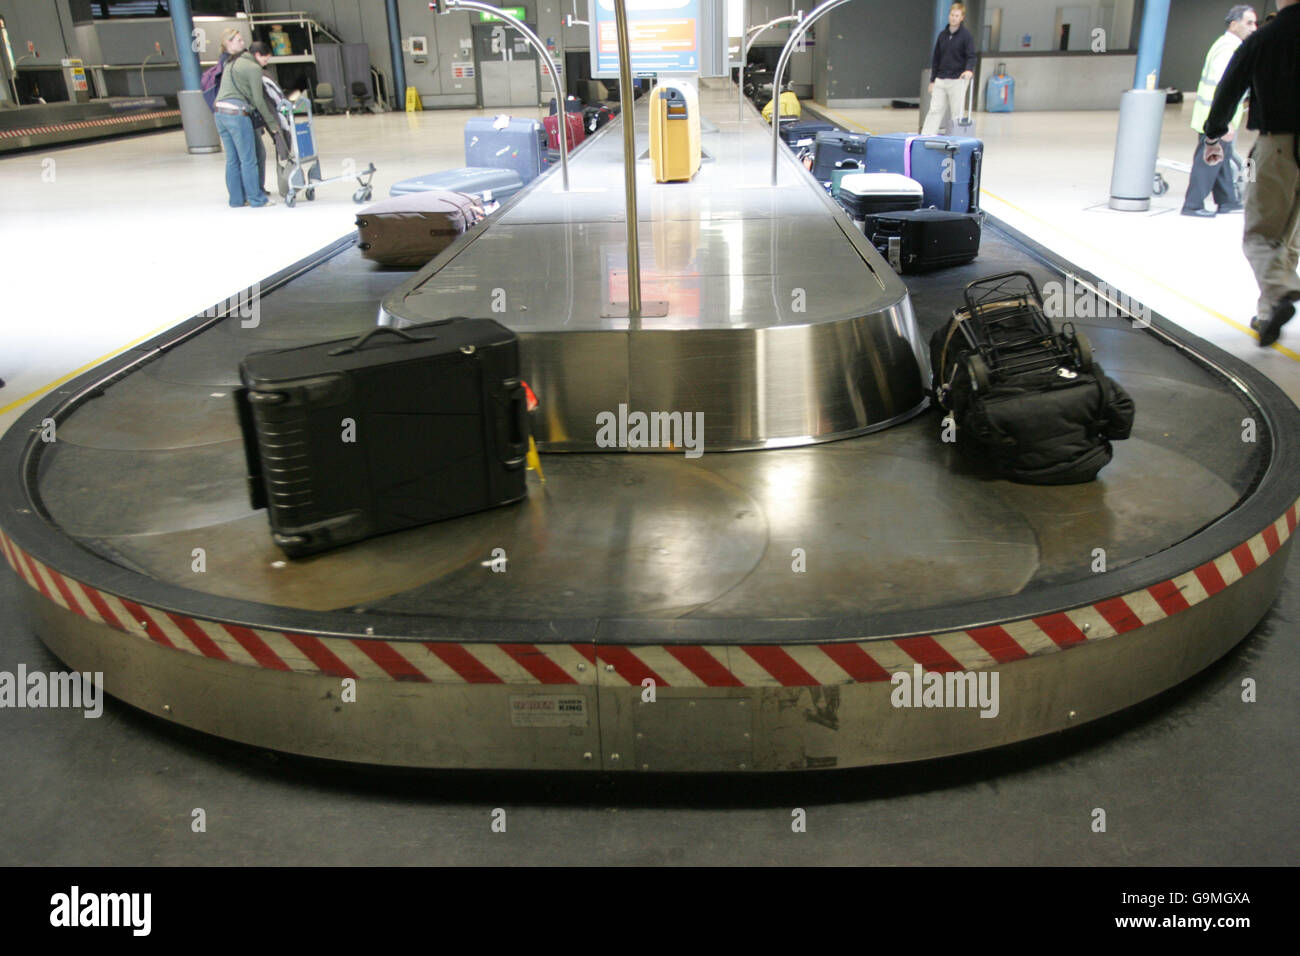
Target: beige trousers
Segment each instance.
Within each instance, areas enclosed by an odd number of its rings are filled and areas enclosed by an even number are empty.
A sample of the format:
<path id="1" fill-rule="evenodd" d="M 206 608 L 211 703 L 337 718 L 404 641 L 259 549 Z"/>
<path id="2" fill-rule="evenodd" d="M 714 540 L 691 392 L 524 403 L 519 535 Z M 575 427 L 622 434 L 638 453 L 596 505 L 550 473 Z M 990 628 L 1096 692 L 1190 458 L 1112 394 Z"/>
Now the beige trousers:
<path id="1" fill-rule="evenodd" d="M 1295 134 L 1261 134 L 1252 152 L 1253 181 L 1247 183 L 1245 200 L 1243 246 L 1244 253 L 1255 274 L 1260 290 L 1256 315 L 1266 320 L 1275 306 L 1284 296 L 1300 296 L 1300 276 L 1296 273 L 1300 259 L 1300 168 L 1295 159 Z"/>
<path id="2" fill-rule="evenodd" d="M 939 133 L 941 127 L 947 125 L 953 132 L 957 119 L 964 115 L 967 90 L 970 79 L 957 78 L 935 80 L 930 102 L 930 106 L 921 130 L 921 135 L 931 136 Z"/>

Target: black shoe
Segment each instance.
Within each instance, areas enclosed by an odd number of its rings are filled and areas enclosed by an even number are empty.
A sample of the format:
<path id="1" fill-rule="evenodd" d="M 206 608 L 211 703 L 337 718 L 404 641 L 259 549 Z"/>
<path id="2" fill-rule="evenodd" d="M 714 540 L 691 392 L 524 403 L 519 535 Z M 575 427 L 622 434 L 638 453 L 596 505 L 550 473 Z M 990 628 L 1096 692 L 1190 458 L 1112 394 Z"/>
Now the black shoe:
<path id="1" fill-rule="evenodd" d="M 1205 218 L 1212 218 L 1216 216 L 1216 212 L 1212 210 L 1208 210 L 1203 208 L 1199 209 L 1187 209 L 1185 208 L 1181 210 L 1181 215 L 1186 216 Z"/>
<path id="2" fill-rule="evenodd" d="M 1292 293 L 1285 297 L 1274 307 L 1270 316 L 1266 321 L 1261 322 L 1258 316 L 1252 321 L 1251 325 L 1259 334 L 1259 347 L 1268 347 L 1275 343 L 1280 336 L 1281 329 L 1295 314 L 1295 300 L 1300 297 L 1300 293 Z"/>
<path id="3" fill-rule="evenodd" d="M 1220 204 L 1217 208 L 1217 214 L 1223 214 L 1244 213 L 1244 204 L 1238 203 L 1233 204 Z"/>

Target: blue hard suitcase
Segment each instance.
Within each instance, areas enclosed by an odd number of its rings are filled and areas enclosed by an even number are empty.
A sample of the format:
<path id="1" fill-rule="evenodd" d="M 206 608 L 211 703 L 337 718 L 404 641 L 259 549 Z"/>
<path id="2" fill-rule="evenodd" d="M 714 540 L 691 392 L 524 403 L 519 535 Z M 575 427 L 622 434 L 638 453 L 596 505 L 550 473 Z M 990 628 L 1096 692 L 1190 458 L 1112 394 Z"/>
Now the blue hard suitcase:
<path id="1" fill-rule="evenodd" d="M 1006 63 L 999 63 L 996 74 L 989 78 L 986 90 L 985 107 L 988 112 L 1012 112 L 1014 108 L 1014 101 L 1015 83 L 1014 79 L 1006 74 Z"/>
<path id="2" fill-rule="evenodd" d="M 443 171 L 403 180 L 390 187 L 390 197 L 434 190 L 446 190 L 471 195 L 481 200 L 486 205 L 503 203 L 524 187 L 518 174 L 514 170 L 482 167 L 464 167 L 459 169 Z"/>
<path id="3" fill-rule="evenodd" d="M 980 175 L 982 164 L 983 142 L 977 138 L 948 136 L 922 136 L 904 133 L 873 135 L 867 144 L 865 168 L 867 172 L 888 172 L 901 173 L 920 182 L 924 189 L 923 206 L 954 212 L 977 212 L 979 208 Z"/>
<path id="4" fill-rule="evenodd" d="M 835 170 L 850 167 L 856 162 L 860 167 L 865 161 L 867 152 L 868 134 L 842 131 L 824 131 L 816 134 L 813 174 L 818 181 L 828 185 L 832 180 L 832 175 Z"/>
<path id="5" fill-rule="evenodd" d="M 550 165 L 547 149 L 547 136 L 543 124 L 538 120 L 498 116 L 494 117 L 474 117 L 467 121 L 465 129 L 465 164 L 470 167 L 486 167 L 515 170 L 525 185 L 541 175 Z"/>
<path id="6" fill-rule="evenodd" d="M 814 144 L 818 133 L 835 131 L 835 126 L 822 122 L 802 122 L 798 121 L 786 122 L 784 118 L 780 118 L 780 138 L 790 147 L 796 150 L 801 147 Z"/>

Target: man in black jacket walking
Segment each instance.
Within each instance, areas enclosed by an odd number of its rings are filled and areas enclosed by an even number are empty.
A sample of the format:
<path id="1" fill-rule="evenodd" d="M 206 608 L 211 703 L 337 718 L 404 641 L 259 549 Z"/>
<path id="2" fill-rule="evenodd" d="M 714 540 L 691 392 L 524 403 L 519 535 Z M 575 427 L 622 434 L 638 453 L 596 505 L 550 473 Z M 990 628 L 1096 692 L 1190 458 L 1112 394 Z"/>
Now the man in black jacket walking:
<path id="1" fill-rule="evenodd" d="M 1295 314 L 1300 294 L 1300 153 L 1300 0 L 1278 0 L 1278 14 L 1243 42 L 1229 62 L 1216 91 L 1205 126 L 1204 160 L 1211 166 L 1224 161 L 1222 138 L 1243 94 L 1250 92 L 1248 128 L 1260 131 L 1251 155 L 1252 181 L 1247 184 L 1243 249 L 1261 289 L 1253 324 L 1263 348 L 1277 341 L 1281 329 Z"/>
<path id="2" fill-rule="evenodd" d="M 936 135 L 944 124 L 946 114 L 953 123 L 964 111 L 968 85 L 973 78 L 976 59 L 975 43 L 972 35 L 963 25 L 965 10 L 964 2 L 954 2 L 950 9 L 947 28 L 939 32 L 932 57 L 930 91 L 930 107 L 921 130 L 922 135 Z"/>

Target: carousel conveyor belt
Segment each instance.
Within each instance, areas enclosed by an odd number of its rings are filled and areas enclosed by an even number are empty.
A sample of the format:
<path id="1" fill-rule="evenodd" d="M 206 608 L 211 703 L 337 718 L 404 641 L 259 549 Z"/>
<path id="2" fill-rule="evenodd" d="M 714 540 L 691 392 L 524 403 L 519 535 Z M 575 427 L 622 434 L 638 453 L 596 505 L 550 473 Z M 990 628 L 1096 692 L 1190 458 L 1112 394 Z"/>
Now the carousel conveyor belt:
<path id="1" fill-rule="evenodd" d="M 1133 704 L 1189 677 L 1238 644 L 1275 598 L 1300 495 L 1295 406 L 1259 373 L 1156 316 L 1137 324 L 1086 290 L 1090 278 L 989 218 L 975 263 L 906 280 L 922 340 L 949 317 L 969 280 L 1018 268 L 1076 291 L 1073 322 L 1090 337 L 1098 362 L 1134 396 L 1137 424 L 1094 483 L 1040 488 L 990 478 L 938 439 L 938 413 L 927 412 L 853 438 L 705 455 L 566 452 L 543 455 L 546 483 L 530 473 L 526 502 L 365 541 L 304 560 L 289 561 L 272 545 L 265 514 L 249 507 L 242 443 L 232 395 L 244 354 L 362 332 L 374 326 L 378 301 L 427 281 L 427 274 L 377 269 L 347 236 L 262 284 L 258 315 L 194 319 L 48 394 L 0 440 L 4 556 L 26 582 L 26 611 L 43 640 L 72 668 L 103 672 L 108 692 L 161 718 L 270 748 L 361 763 L 534 769 L 765 770 L 886 763 L 981 749 L 1076 725 Z M 889 701 L 895 673 L 1000 673 L 1002 699 L 996 720 L 959 708 L 903 711 Z M 366 688 L 353 705 L 339 706 L 340 680 Z M 56 423 L 57 440 L 41 440 L 45 421 Z"/>

